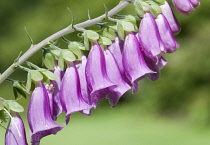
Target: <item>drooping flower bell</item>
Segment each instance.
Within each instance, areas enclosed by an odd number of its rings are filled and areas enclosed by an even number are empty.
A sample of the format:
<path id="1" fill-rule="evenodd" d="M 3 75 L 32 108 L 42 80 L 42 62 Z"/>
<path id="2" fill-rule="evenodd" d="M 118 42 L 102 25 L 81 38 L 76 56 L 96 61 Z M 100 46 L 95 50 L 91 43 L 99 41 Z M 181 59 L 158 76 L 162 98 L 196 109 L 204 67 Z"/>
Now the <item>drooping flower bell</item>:
<path id="1" fill-rule="evenodd" d="M 157 73 L 154 73 L 150 74 L 149 73 L 148 78 L 153 81 L 159 80 L 158 79 L 160 76 L 160 71 L 167 63 L 167 61 L 162 57 L 159 58 L 158 63 L 156 63 L 149 58 L 144 54 L 143 54 L 145 61 L 148 67 L 155 72 Z"/>
<path id="2" fill-rule="evenodd" d="M 181 13 L 187 15 L 189 15 L 194 9 L 196 7 L 199 5 L 199 1 L 197 0 L 172 0 L 173 3 L 177 10 Z"/>
<path id="3" fill-rule="evenodd" d="M 106 97 L 107 91 L 108 88 L 113 86 L 116 85 L 112 82 L 110 80 L 107 75 L 106 68 L 105 60 L 104 55 L 101 48 L 97 42 L 95 42 L 92 46 L 91 50 L 88 57 L 85 71 L 86 73 L 86 77 L 88 86 L 91 92 L 90 97 L 91 95 L 91 101 L 92 105 L 96 105 L 99 100 L 105 97 Z"/>
<path id="4" fill-rule="evenodd" d="M 154 61 L 157 62 L 159 57 L 163 54 L 164 54 L 166 50 L 165 49 L 160 36 L 157 25 L 154 18 L 151 13 L 147 13 L 149 12 L 145 13 L 142 20 L 140 24 L 138 35 L 139 35 L 139 40 L 142 46 L 142 48 L 145 54 Z"/>
<path id="5" fill-rule="evenodd" d="M 118 37 L 117 35 L 113 43 L 109 46 L 108 47 L 108 48 L 112 53 L 117 63 L 120 70 L 121 74 L 124 74 L 124 69 L 122 61 L 122 52 L 124 43 L 121 39 L 120 41 L 119 35 Z"/>
<path id="6" fill-rule="evenodd" d="M 23 121 L 22 120 L 19 114 L 15 112 L 14 111 L 11 115 L 12 117 L 11 119 L 5 135 L 5 145 L 28 145 L 26 138 L 25 130 Z"/>
<path id="7" fill-rule="evenodd" d="M 179 45 L 175 39 L 172 32 L 168 22 L 163 14 L 159 14 L 156 19 L 155 18 L 157 24 L 161 39 L 162 39 L 162 41 L 167 53 L 171 53 L 174 52 Z"/>
<path id="8" fill-rule="evenodd" d="M 161 7 L 160 5 L 163 14 L 166 18 L 168 22 L 173 33 L 174 34 L 175 34 L 179 33 L 181 29 L 179 25 L 178 21 L 175 16 L 170 6 L 166 0 L 163 6 L 162 4 Z"/>
<path id="9" fill-rule="evenodd" d="M 107 74 L 110 80 L 115 84 L 117 84 L 114 86 L 109 88 L 108 91 L 107 98 L 109 98 L 110 104 L 114 107 L 119 100 L 122 95 L 131 88 L 125 81 L 123 78 L 122 73 L 121 75 L 120 70 L 116 60 L 112 54 L 107 48 L 104 52 L 105 59 L 106 63 Z"/>
<path id="10" fill-rule="evenodd" d="M 54 122 L 51 115 L 50 105 L 49 98 L 47 91 L 43 83 L 39 81 L 35 89 L 32 94 L 28 109 L 28 115 L 27 113 L 28 121 L 31 133 L 31 141 L 32 145 L 39 145 L 40 141 L 40 139 L 46 136 L 51 134 L 55 134 L 63 128 L 63 127 Z"/>
<path id="11" fill-rule="evenodd" d="M 64 73 L 58 66 L 55 66 L 54 70 L 53 71 L 53 72 L 57 78 L 56 80 L 51 80 L 49 85 L 48 83 L 46 86 L 46 87 L 48 94 L 50 102 L 50 107 L 53 120 L 56 120 L 58 116 L 62 113 L 63 109 L 62 111 L 62 106 L 60 100 L 60 87 L 61 83 Z"/>
<path id="12" fill-rule="evenodd" d="M 130 82 L 133 86 L 133 92 L 136 92 L 138 88 L 138 80 L 140 80 L 142 78 L 147 76 L 148 74 L 155 73 L 155 72 L 150 69 L 147 65 L 145 61 L 141 50 L 140 45 L 138 40 L 133 32 L 130 32 L 126 37 L 124 45 L 123 54 L 122 52 L 123 60 L 123 64 L 125 71 L 125 73 Z"/>
<path id="13" fill-rule="evenodd" d="M 60 91 L 60 95 L 61 103 L 63 107 L 63 109 L 66 114 L 66 123 L 67 125 L 70 119 L 70 115 L 75 112 L 86 110 L 90 110 L 92 107 L 92 106 L 86 103 L 83 98 L 81 94 L 80 84 L 79 79 L 78 72 L 73 62 L 69 62 L 68 66 L 63 77 Z"/>
<path id="14" fill-rule="evenodd" d="M 87 82 L 86 78 L 85 71 L 87 60 L 86 56 L 84 55 L 82 55 L 81 59 L 82 60 L 76 63 L 76 67 L 78 72 L 80 84 L 81 92 L 81 94 L 84 100 L 87 104 L 91 105 L 90 94 L 90 90 L 88 89 Z M 87 110 L 88 109 L 84 110 L 83 110 L 80 112 L 86 115 L 90 115 L 91 113 L 91 109 Z"/>

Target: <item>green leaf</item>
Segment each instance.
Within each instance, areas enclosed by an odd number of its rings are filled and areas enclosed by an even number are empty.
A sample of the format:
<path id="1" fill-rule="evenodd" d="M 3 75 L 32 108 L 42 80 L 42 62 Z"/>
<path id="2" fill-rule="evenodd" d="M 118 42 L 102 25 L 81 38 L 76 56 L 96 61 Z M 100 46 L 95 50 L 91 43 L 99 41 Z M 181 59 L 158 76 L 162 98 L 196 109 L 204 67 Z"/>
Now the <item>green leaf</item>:
<path id="1" fill-rule="evenodd" d="M 27 79 L 26 88 L 27 92 L 30 92 L 31 88 L 31 76 L 30 71 L 27 75 Z"/>
<path id="2" fill-rule="evenodd" d="M 53 70 L 55 66 L 55 60 L 54 56 L 50 53 L 46 53 L 44 57 L 44 63 L 47 68 L 51 70 Z"/>
<path id="3" fill-rule="evenodd" d="M 107 27 L 103 29 L 102 36 L 106 37 L 111 40 L 114 40 L 116 37 L 116 31 L 113 29 L 109 27 Z"/>
<path id="4" fill-rule="evenodd" d="M 45 75 L 49 80 L 56 80 L 58 78 L 54 75 L 56 74 L 54 74 L 50 71 L 46 70 L 42 70 L 41 73 Z"/>
<path id="5" fill-rule="evenodd" d="M 9 100 L 5 102 L 8 104 L 10 110 L 14 111 L 15 112 L 23 112 L 24 110 L 24 108 L 18 103 L 14 101 Z"/>
<path id="6" fill-rule="evenodd" d="M 42 81 L 43 77 L 43 75 L 37 70 L 32 70 L 31 72 L 30 70 L 31 79 L 36 82 Z"/>
<path id="7" fill-rule="evenodd" d="M 64 60 L 70 62 L 77 60 L 76 59 L 75 55 L 69 50 L 62 50 L 62 55 Z"/>
<path id="8" fill-rule="evenodd" d="M 125 33 L 123 27 L 123 26 L 120 22 L 120 20 L 117 24 L 117 32 L 121 40 L 124 40 L 125 38 Z"/>
<path id="9" fill-rule="evenodd" d="M 15 81 L 13 84 L 13 90 L 16 100 L 18 96 L 19 95 L 15 93 L 18 93 L 25 98 L 26 98 L 26 93 L 27 95 L 26 87 L 23 85 L 24 84 L 18 81 Z"/>
<path id="10" fill-rule="evenodd" d="M 99 34 L 91 30 L 87 30 L 86 32 L 87 34 L 87 38 L 93 41 L 95 41 L 99 39 Z"/>

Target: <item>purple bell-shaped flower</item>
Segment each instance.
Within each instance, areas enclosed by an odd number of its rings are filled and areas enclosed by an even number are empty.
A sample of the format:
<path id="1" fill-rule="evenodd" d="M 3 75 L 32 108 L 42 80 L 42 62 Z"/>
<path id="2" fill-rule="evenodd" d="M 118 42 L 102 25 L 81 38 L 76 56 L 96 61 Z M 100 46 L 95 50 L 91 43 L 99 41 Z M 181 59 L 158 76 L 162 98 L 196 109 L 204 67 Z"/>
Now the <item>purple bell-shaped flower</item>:
<path id="1" fill-rule="evenodd" d="M 188 15 L 194 10 L 194 7 L 190 0 L 172 0 L 173 3 L 175 7 L 179 12 L 183 14 Z"/>
<path id="2" fill-rule="evenodd" d="M 191 4 L 196 8 L 197 7 L 200 5 L 200 1 L 198 0 L 190 0 Z"/>
<path id="3" fill-rule="evenodd" d="M 92 106 L 87 104 L 82 97 L 81 92 L 79 78 L 77 70 L 73 62 L 69 62 L 68 66 L 63 77 L 60 91 L 60 95 L 61 103 L 63 107 L 64 112 L 66 112 L 66 123 L 67 125 L 70 119 L 70 116 L 72 113 L 84 110 L 89 110 L 93 107 Z"/>
<path id="4" fill-rule="evenodd" d="M 84 55 L 82 55 L 81 60 L 82 61 L 77 62 L 76 67 L 78 72 L 80 84 L 81 92 L 82 96 L 84 100 L 87 104 L 91 105 L 90 94 L 90 90 L 88 89 L 87 82 L 86 78 L 85 71 L 87 60 L 86 56 Z M 83 110 L 80 112 L 86 115 L 90 115 L 91 113 L 91 109 L 87 110 Z"/>
<path id="5" fill-rule="evenodd" d="M 63 111 L 60 99 L 60 89 L 61 83 L 64 73 L 64 71 L 60 70 L 60 69 L 57 65 L 54 69 L 53 73 L 54 73 L 57 78 L 58 79 L 50 81 L 50 84 L 47 84 L 46 87 L 48 94 L 50 103 L 50 107 L 53 120 L 56 120 L 57 118 L 62 112 Z"/>
<path id="6" fill-rule="evenodd" d="M 160 35 L 161 38 L 167 53 L 171 53 L 174 52 L 179 45 L 175 39 L 172 32 L 168 22 L 163 14 L 159 14 L 156 19 L 155 18 L 157 24 Z"/>
<path id="7" fill-rule="evenodd" d="M 31 141 L 32 145 L 39 145 L 40 141 L 40 139 L 46 136 L 51 134 L 55 134 L 63 128 L 63 127 L 54 122 L 51 115 L 50 105 L 49 98 L 47 91 L 43 83 L 41 82 L 39 82 L 37 86 L 33 92 L 31 98 L 28 109 L 28 115 L 27 113 L 28 119 L 28 121 L 31 132 Z"/>
<path id="8" fill-rule="evenodd" d="M 91 92 L 90 97 L 91 95 L 91 101 L 92 105 L 96 105 L 99 100 L 107 96 L 107 89 L 115 85 L 113 82 L 111 82 L 107 75 L 106 68 L 105 60 L 104 55 L 101 48 L 97 42 L 95 42 L 92 46 L 91 50 L 88 57 L 85 72 L 86 72 L 86 76 L 88 87 L 89 88 Z"/>
<path id="9" fill-rule="evenodd" d="M 146 63 L 149 68 L 155 72 L 157 73 L 150 74 L 149 73 L 148 78 L 153 81 L 159 80 L 158 79 L 160 76 L 160 69 L 162 69 L 167 63 L 167 61 L 162 57 L 159 58 L 158 63 L 153 62 L 152 60 L 145 55 L 143 55 Z"/>
<path id="10" fill-rule="evenodd" d="M 179 33 L 181 29 L 179 25 L 178 21 L 175 16 L 170 6 L 166 0 L 163 6 L 162 4 L 161 7 L 160 5 L 163 14 L 166 18 L 168 22 L 173 33 L 174 34 L 175 34 Z"/>
<path id="11" fill-rule="evenodd" d="M 5 145 L 28 145 L 26 138 L 25 130 L 23 121 L 22 120 L 19 114 L 15 112 L 14 111 L 11 115 L 12 117 L 11 119 L 5 135 Z"/>
<path id="12" fill-rule="evenodd" d="M 122 95 L 131 88 L 124 80 L 120 72 L 119 66 L 118 66 L 117 62 L 111 52 L 107 49 L 104 52 L 105 59 L 106 63 L 106 66 L 107 74 L 109 78 L 115 85 L 116 86 L 111 87 L 108 89 L 108 93 L 107 98 L 109 98 L 110 104 L 114 107 L 119 100 Z"/>
<path id="13" fill-rule="evenodd" d="M 147 65 L 144 59 L 142 52 L 140 48 L 140 45 L 138 40 L 133 32 L 130 32 L 126 37 L 124 45 L 123 54 L 122 52 L 123 58 L 123 64 L 125 71 L 125 73 L 127 77 L 132 85 L 133 89 L 133 92 L 136 92 L 138 88 L 138 80 L 139 80 L 144 77 L 145 77 L 149 74 L 154 73 L 156 73 L 150 69 Z"/>
<path id="14" fill-rule="evenodd" d="M 142 46 L 142 48 L 145 54 L 154 61 L 157 62 L 159 57 L 163 54 L 164 54 L 166 50 L 165 49 L 160 36 L 157 25 L 154 18 L 151 13 L 145 13 L 142 20 L 140 24 L 139 33 L 138 31 L 139 39 L 139 40 Z"/>

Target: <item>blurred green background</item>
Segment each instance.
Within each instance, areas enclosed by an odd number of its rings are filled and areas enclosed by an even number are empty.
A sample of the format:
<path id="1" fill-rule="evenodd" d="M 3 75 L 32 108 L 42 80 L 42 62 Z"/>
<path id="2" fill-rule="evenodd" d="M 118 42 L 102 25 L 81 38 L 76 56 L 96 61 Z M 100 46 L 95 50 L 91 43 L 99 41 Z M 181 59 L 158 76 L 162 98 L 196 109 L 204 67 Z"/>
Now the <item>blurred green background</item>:
<path id="1" fill-rule="evenodd" d="M 183 30 L 176 37 L 181 47 L 175 53 L 165 55 L 168 61 L 167 66 L 161 71 L 162 73 L 158 81 L 154 82 L 145 79 L 140 82 L 139 90 L 137 94 L 131 94 L 131 92 L 127 92 L 115 108 L 111 108 L 107 100 L 102 100 L 96 109 L 92 111 L 92 115 L 88 117 L 78 113 L 72 115 L 70 124 L 57 134 L 56 136 L 52 135 L 45 138 L 40 142 L 43 145 L 49 144 L 56 145 L 121 145 L 209 145 L 210 141 L 210 40 L 209 36 L 210 32 L 210 15 L 209 10 L 210 2 L 206 0 L 201 0 L 201 4 L 191 15 L 187 16 L 181 15 L 175 9 L 175 13 Z M 71 16 L 67 8 L 68 6 L 74 14 L 75 18 L 75 24 L 88 19 L 87 11 L 90 10 L 90 14 L 92 18 L 96 17 L 104 13 L 104 3 L 110 9 L 119 3 L 119 0 L 82 0 L 78 1 L 74 0 L 36 0 L 32 1 L 18 0 L 0 0 L 0 71 L 1 73 L 11 64 L 21 51 L 24 52 L 29 48 L 30 42 L 24 30 L 25 26 L 36 44 L 45 38 L 70 24 L 71 20 Z M 13 99 L 11 84 L 5 81 L 0 87 L 0 96 L 9 99 Z M 22 71 L 18 70 L 10 77 L 16 79 L 25 80 L 26 73 Z M 29 59 L 36 64 L 41 65 L 41 51 Z M 119 13 L 122 14 L 135 14 L 132 4 Z M 3 144 L 5 130 L 0 127 L 0 144 Z M 75 34 L 71 34 L 65 37 L 72 40 L 78 40 Z M 19 102 L 27 108 L 29 98 L 25 101 L 24 99 Z M 65 121 L 63 116 L 57 122 L 61 124 Z M 26 110 L 22 115 L 25 121 Z M 28 134 L 28 126 L 26 122 L 26 130 Z"/>

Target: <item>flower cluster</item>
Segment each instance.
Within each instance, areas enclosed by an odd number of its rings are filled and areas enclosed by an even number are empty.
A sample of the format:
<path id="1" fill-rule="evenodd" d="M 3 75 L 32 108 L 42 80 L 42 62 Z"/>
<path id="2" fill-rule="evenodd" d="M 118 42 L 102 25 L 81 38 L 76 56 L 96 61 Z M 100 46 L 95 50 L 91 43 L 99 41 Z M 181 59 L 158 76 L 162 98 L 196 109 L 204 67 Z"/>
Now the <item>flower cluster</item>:
<path id="1" fill-rule="evenodd" d="M 29 71 L 26 89 L 31 91 L 31 82 L 35 85 L 28 108 L 28 120 L 30 131 L 31 143 L 34 145 L 40 144 L 41 138 L 51 134 L 55 134 L 64 127 L 54 122 L 63 111 L 66 115 L 66 125 L 70 120 L 70 115 L 75 112 L 80 112 L 86 115 L 91 115 L 91 108 L 96 108 L 97 104 L 101 99 L 105 98 L 109 99 L 110 104 L 115 107 L 121 96 L 130 89 L 135 93 L 138 89 L 138 81 L 146 77 L 153 81 L 157 80 L 160 75 L 160 70 L 165 66 L 167 62 L 162 56 L 167 53 L 173 53 L 179 46 L 173 35 L 180 32 L 180 27 L 176 18 L 169 4 L 165 0 L 160 0 L 145 2 L 141 0 L 136 0 L 134 4 L 139 18 L 133 16 L 123 16 L 123 19 L 118 20 L 111 18 L 107 18 L 112 24 L 106 23 L 102 24 L 101 35 L 91 30 L 83 30 L 83 39 L 84 43 L 67 41 L 69 49 L 60 49 L 52 42 L 50 42 L 49 48 L 44 48 L 44 63 L 48 70 L 42 69 L 35 66 L 36 70 Z M 6 137 L 6 145 L 26 144 L 24 129 L 22 121 L 17 113 L 14 117 L 17 120 L 15 124 L 12 118 Z M 199 0 L 173 0 L 173 3 L 180 13 L 187 14 L 191 13 L 193 9 L 199 5 Z M 16 143 L 12 143 L 12 139 L 16 139 Z M 84 55 L 89 48 L 88 55 Z M 16 130 L 17 127 L 21 129 Z M 138 22 L 140 17 L 140 22 Z"/>

